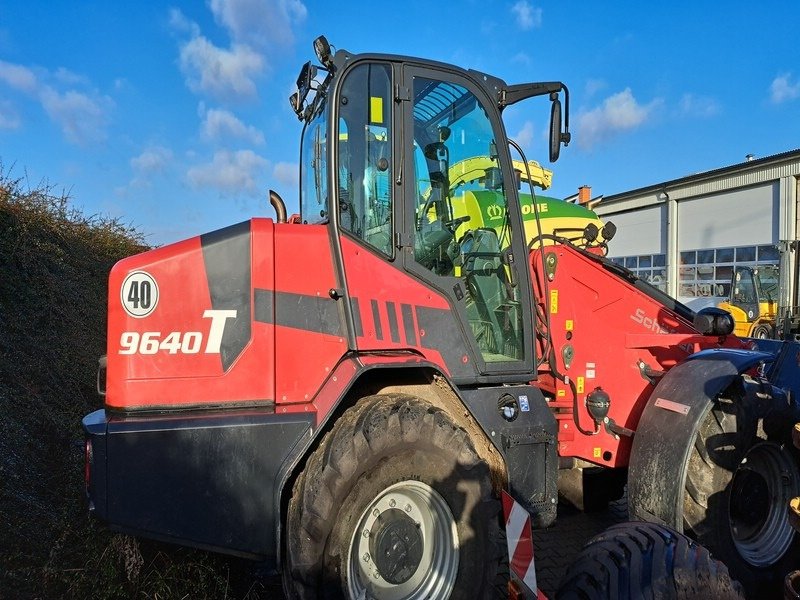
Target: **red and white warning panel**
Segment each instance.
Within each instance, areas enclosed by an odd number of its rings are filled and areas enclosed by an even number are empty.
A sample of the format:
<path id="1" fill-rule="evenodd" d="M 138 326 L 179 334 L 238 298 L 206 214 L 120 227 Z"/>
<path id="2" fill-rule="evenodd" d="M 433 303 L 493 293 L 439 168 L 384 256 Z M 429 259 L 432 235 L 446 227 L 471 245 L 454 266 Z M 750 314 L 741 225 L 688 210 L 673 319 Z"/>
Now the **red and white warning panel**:
<path id="1" fill-rule="evenodd" d="M 530 517 L 529 513 L 503 489 L 502 494 L 502 502 L 506 533 L 508 555 L 512 580 L 509 585 L 509 597 L 514 598 L 520 598 L 546 600 L 545 596 L 537 588 L 532 534 Z M 525 589 L 520 590 L 516 584 L 521 584 Z"/>

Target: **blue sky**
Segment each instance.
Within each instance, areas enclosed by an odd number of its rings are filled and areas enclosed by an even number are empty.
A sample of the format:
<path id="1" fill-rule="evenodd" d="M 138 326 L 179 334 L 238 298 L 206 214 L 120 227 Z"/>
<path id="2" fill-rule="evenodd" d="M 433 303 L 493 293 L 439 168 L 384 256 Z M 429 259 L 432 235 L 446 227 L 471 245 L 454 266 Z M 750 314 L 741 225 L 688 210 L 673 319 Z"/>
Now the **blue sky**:
<path id="1" fill-rule="evenodd" d="M 562 80 L 570 87 L 572 142 L 554 166 L 546 162 L 547 101 L 531 100 L 507 111 L 507 129 L 528 154 L 554 170 L 554 185 L 547 194 L 564 198 L 591 184 L 594 195 L 609 195 L 743 161 L 747 153 L 760 157 L 800 148 L 800 1 L 675 1 L 671 3 L 467 0 L 460 2 L 318 2 L 314 0 L 214 0 L 190 2 L 68 2 L 0 0 L 0 159 L 4 173 L 26 177 L 32 188 L 44 181 L 68 193 L 83 213 L 111 215 L 137 227 L 152 244 L 169 243 L 260 215 L 272 216 L 265 190 L 275 188 L 286 200 L 290 213 L 297 210 L 297 168 L 301 128 L 287 101 L 302 63 L 313 58 L 312 40 L 322 33 L 338 48 L 422 56 L 490 73 L 511 82 Z"/>

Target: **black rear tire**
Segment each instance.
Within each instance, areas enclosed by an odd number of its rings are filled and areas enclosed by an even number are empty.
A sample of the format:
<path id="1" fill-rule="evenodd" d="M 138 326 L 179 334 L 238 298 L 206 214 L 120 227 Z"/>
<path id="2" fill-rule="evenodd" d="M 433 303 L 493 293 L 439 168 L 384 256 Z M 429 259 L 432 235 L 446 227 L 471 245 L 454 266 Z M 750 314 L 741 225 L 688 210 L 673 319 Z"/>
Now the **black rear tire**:
<path id="1" fill-rule="evenodd" d="M 796 542 L 787 515 L 788 500 L 800 491 L 796 463 L 780 446 L 766 441 L 760 436 L 756 411 L 734 393 L 734 399 L 718 398 L 710 407 L 700 427 L 688 462 L 683 508 L 684 532 L 705 546 L 725 563 L 750 594 L 779 594 L 784 576 L 791 570 Z"/>
<path id="2" fill-rule="evenodd" d="M 774 327 L 767 323 L 762 323 L 753 328 L 751 337 L 759 339 L 773 339 L 775 335 Z"/>
<path id="3" fill-rule="evenodd" d="M 411 396 L 396 394 L 367 397 L 345 412 L 312 455 L 296 481 L 288 509 L 286 526 L 287 548 L 284 583 L 289 598 L 348 598 L 366 592 L 369 598 L 381 598 L 383 594 L 404 598 L 421 593 L 425 596 L 458 598 L 491 598 L 499 556 L 499 502 L 493 497 L 489 467 L 478 455 L 467 432 L 453 423 L 445 412 Z M 434 515 L 430 523 L 442 521 L 450 524 L 444 529 L 425 524 L 424 512 Z M 439 575 L 425 576 L 426 571 L 435 571 Z M 415 527 L 427 535 L 415 535 Z"/>
<path id="4" fill-rule="evenodd" d="M 709 552 L 684 535 L 663 526 L 651 523 L 628 522 L 615 525 L 591 539 L 568 569 L 555 596 L 559 600 L 623 600 L 644 598 L 675 599 L 702 598 L 706 600 L 732 600 L 745 597 L 741 586 L 731 578 L 725 565 L 711 557 Z"/>

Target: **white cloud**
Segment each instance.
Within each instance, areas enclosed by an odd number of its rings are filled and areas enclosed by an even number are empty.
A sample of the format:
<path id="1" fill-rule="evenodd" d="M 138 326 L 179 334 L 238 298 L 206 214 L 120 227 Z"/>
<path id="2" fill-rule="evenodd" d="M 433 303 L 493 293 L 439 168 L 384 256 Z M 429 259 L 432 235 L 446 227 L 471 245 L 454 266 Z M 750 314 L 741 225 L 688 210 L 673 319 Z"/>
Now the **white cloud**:
<path id="1" fill-rule="evenodd" d="M 601 91 L 607 87 L 607 85 L 605 81 L 598 79 L 589 79 L 586 83 L 585 88 L 587 97 L 591 97 Z"/>
<path id="2" fill-rule="evenodd" d="M 511 7 L 512 12 L 516 18 L 518 26 L 524 30 L 528 30 L 542 26 L 542 9 L 531 6 L 531 4 L 525 0 L 520 0 Z"/>
<path id="3" fill-rule="evenodd" d="M 59 125 L 66 139 L 72 143 L 83 146 L 106 141 L 106 126 L 108 122 L 108 115 L 114 103 L 107 97 L 91 96 L 74 90 L 59 92 L 48 86 L 44 86 L 40 91 L 39 98 L 43 107 L 52 120 Z"/>
<path id="4" fill-rule="evenodd" d="M 232 138 L 246 140 L 256 145 L 264 145 L 264 134 L 254 127 L 245 124 L 230 112 L 222 109 L 213 109 L 205 110 L 201 107 L 201 116 L 203 116 L 203 121 L 201 125 L 201 131 L 204 138 L 213 141 L 220 141 Z"/>
<path id="5" fill-rule="evenodd" d="M 219 48 L 202 36 L 197 36 L 183 44 L 180 50 L 180 67 L 187 79 L 187 84 L 192 91 L 205 93 L 219 99 L 253 98 L 258 94 L 254 79 L 265 69 L 265 61 L 261 55 L 244 45 L 233 46 L 230 50 Z"/>
<path id="6" fill-rule="evenodd" d="M 222 195 L 246 194 L 254 197 L 260 195 L 262 191 L 257 182 L 258 176 L 266 172 L 269 166 L 269 161 L 249 150 L 241 150 L 236 152 L 226 151 L 215 152 L 212 162 L 190 168 L 186 175 L 191 186 L 197 188 L 209 188 L 217 190 Z"/>
<path id="7" fill-rule="evenodd" d="M 511 138 L 518 143 L 523 149 L 530 148 L 533 141 L 534 133 L 533 123 L 530 121 L 525 121 L 521 130 Z"/>
<path id="8" fill-rule="evenodd" d="M 63 67 L 59 67 L 53 74 L 54 77 L 59 83 L 70 86 L 83 85 L 87 85 L 90 83 L 87 77 L 75 73 Z"/>
<path id="9" fill-rule="evenodd" d="M 682 97 L 679 105 L 681 113 L 685 115 L 699 117 L 711 117 L 717 115 L 720 111 L 719 105 L 714 99 L 707 97 L 699 96 L 689 93 L 685 93 Z"/>
<path id="10" fill-rule="evenodd" d="M 526 53 L 522 52 L 517 52 L 511 59 L 512 62 L 520 64 L 524 66 L 532 66 L 532 60 L 530 56 Z"/>
<path id="11" fill-rule="evenodd" d="M 646 105 L 639 104 L 628 87 L 626 89 L 605 99 L 600 107 L 579 113 L 577 117 L 577 143 L 584 148 L 589 148 L 600 142 L 612 137 L 621 131 L 636 129 L 646 121 L 661 101 L 657 99 Z"/>
<path id="12" fill-rule="evenodd" d="M 0 101 L 0 130 L 4 129 L 7 130 L 17 129 L 21 124 L 20 119 L 13 106 L 8 102 L 4 101 Z"/>
<path id="13" fill-rule="evenodd" d="M 173 153 L 170 149 L 163 146 L 151 146 L 145 150 L 139 155 L 130 160 L 131 167 L 136 171 L 142 174 L 160 173 L 164 171 L 171 162 L 173 158 Z"/>
<path id="14" fill-rule="evenodd" d="M 145 189 L 151 187 L 151 177 L 166 171 L 173 159 L 173 154 L 172 150 L 166 147 L 158 145 L 154 145 L 147 148 L 139 155 L 130 159 L 130 165 L 135 175 L 128 185 L 128 187 L 117 188 L 116 193 L 121 196 L 127 195 L 128 189 L 134 188 Z"/>
<path id="15" fill-rule="evenodd" d="M 792 82 L 793 77 L 791 73 L 785 73 L 775 78 L 772 82 L 770 88 L 770 98 L 772 103 L 777 104 L 793 100 L 800 97 L 800 82 Z"/>
<path id="16" fill-rule="evenodd" d="M 299 165 L 295 163 L 279 162 L 275 164 L 273 171 L 273 176 L 277 181 L 286 186 L 291 186 L 296 189 L 299 185 Z"/>
<path id="17" fill-rule="evenodd" d="M 257 80 L 269 67 L 267 57 L 294 44 L 293 28 L 307 17 L 307 9 L 300 0 L 209 0 L 208 4 L 217 23 L 223 27 L 230 39 L 230 44 L 226 47 L 215 45 L 202 32 L 199 26 L 177 9 L 170 10 L 169 22 L 173 30 L 186 38 L 179 44 L 179 64 L 188 86 L 193 92 L 209 95 L 219 100 L 244 100 L 256 98 L 257 92 Z"/>
<path id="18" fill-rule="evenodd" d="M 263 48 L 269 45 L 283 46 L 294 44 L 294 37 L 292 26 L 304 21 L 307 15 L 307 10 L 304 4 L 298 0 L 210 0 L 209 5 L 217 22 L 228 30 L 234 42 L 244 43 L 257 48 Z"/>
<path id="19" fill-rule="evenodd" d="M 35 93 L 38 87 L 37 77 L 32 70 L 22 66 L 0 61 L 0 81 L 4 82 L 15 90 L 31 94 Z"/>
<path id="20" fill-rule="evenodd" d="M 172 29 L 177 32 L 189 35 L 191 37 L 196 37 L 200 36 L 200 29 L 198 25 L 189 19 L 178 9 L 172 8 L 169 12 L 169 24 Z"/>
<path id="21" fill-rule="evenodd" d="M 83 92 L 73 88 L 64 90 L 64 86 L 85 85 L 89 83 L 85 78 L 60 67 L 53 74 L 42 70 L 37 74 L 31 69 L 23 66 L 0 61 L 0 80 L 13 89 L 37 100 L 53 122 L 59 126 L 68 142 L 79 145 L 87 145 L 104 141 L 110 112 L 114 105 L 111 99 L 94 91 Z"/>

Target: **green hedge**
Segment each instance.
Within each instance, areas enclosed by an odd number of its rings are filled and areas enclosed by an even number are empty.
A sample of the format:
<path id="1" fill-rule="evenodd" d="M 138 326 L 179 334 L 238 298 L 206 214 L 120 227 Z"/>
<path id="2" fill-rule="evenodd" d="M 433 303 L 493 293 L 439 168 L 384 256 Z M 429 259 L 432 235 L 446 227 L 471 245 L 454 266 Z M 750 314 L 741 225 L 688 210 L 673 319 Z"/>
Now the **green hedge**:
<path id="1" fill-rule="evenodd" d="M 116 260 L 147 249 L 144 236 L 134 227 L 104 216 L 87 216 L 70 207 L 70 197 L 45 182 L 31 189 L 22 178 L 13 178 L 0 161 L 0 416 L 0 598 L 245 598 L 274 597 L 276 588 L 252 578 L 249 563 L 112 534 L 88 517 L 83 494 L 82 416 L 101 406 L 95 388 L 97 358 L 105 352 L 107 276 Z"/>

